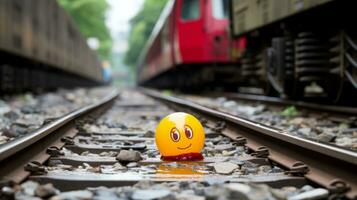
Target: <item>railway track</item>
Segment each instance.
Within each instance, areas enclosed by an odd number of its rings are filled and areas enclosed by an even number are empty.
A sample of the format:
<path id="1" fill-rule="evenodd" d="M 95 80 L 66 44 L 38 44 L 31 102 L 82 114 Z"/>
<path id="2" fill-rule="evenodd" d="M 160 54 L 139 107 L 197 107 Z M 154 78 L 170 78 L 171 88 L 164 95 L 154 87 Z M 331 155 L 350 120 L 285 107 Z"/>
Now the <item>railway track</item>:
<path id="1" fill-rule="evenodd" d="M 16 197 L 35 197 L 58 199 L 191 199 L 238 199 L 296 199 L 338 197 L 356 198 L 356 175 L 354 171 L 356 163 L 356 153 L 290 136 L 279 130 L 207 108 L 183 99 L 167 96 L 151 90 L 141 90 L 146 96 L 134 91 L 122 91 L 120 95 L 112 94 L 96 104 L 73 112 L 24 138 L 19 138 L 0 147 L 0 175 L 2 182 L 1 197 L 7 198 Z M 162 117 L 176 111 L 187 111 L 199 117 L 205 128 L 206 141 L 203 153 L 205 160 L 198 162 L 163 162 L 155 146 L 154 135 L 155 127 Z"/>

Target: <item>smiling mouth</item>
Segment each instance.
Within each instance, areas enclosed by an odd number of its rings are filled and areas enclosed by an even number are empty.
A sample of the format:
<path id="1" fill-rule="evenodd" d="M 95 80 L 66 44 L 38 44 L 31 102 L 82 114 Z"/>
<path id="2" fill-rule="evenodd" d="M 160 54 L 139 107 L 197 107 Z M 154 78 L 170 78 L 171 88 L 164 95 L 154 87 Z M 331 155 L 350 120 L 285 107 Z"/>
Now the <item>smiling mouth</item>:
<path id="1" fill-rule="evenodd" d="M 192 144 L 190 142 L 190 145 L 184 148 L 177 147 L 178 149 L 183 150 L 190 148 Z"/>

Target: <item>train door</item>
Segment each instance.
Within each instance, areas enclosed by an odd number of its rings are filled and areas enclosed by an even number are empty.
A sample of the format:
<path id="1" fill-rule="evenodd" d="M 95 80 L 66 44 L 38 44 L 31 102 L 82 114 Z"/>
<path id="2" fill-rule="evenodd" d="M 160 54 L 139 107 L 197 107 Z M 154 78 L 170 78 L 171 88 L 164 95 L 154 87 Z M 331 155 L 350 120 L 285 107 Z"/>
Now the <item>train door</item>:
<path id="1" fill-rule="evenodd" d="M 230 58 L 230 44 L 229 31 L 228 10 L 229 0 L 209 0 L 207 4 L 207 14 L 206 21 L 208 29 L 208 40 L 210 43 L 209 55 L 210 53 L 213 62 L 228 62 Z"/>
<path id="2" fill-rule="evenodd" d="M 183 62 L 190 63 L 200 62 L 204 61 L 205 37 L 206 37 L 204 23 L 204 17 L 205 13 L 203 8 L 204 0 L 180 0 L 178 7 L 178 36 L 181 55 Z"/>

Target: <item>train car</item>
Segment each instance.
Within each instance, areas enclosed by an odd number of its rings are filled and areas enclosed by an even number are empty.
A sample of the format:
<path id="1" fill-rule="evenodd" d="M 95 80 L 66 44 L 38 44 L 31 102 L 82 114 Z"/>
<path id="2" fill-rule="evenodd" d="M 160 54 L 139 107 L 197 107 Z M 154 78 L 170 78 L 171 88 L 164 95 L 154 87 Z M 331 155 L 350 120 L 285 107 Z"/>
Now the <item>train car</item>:
<path id="1" fill-rule="evenodd" d="M 317 98 L 337 102 L 342 99 L 350 99 L 357 94 L 357 59 L 356 55 L 357 45 L 356 29 L 354 20 L 357 1 L 317 0 L 261 0 L 257 1 L 245 0 L 232 0 L 230 5 L 231 35 L 234 40 L 243 40 L 247 43 L 239 52 L 243 52 L 239 57 L 242 83 L 249 86 L 257 86 L 262 88 L 266 94 L 274 94 L 282 97 L 295 98 Z"/>
<path id="2" fill-rule="evenodd" d="M 7 91 L 37 88 L 52 88 L 60 86 L 73 86 L 97 84 L 103 81 L 102 70 L 101 64 L 95 54 L 87 45 L 86 41 L 80 34 L 71 18 L 67 14 L 58 4 L 57 1 L 41 0 L 0 0 L 0 90 Z"/>
<path id="3" fill-rule="evenodd" d="M 233 67 L 233 61 L 230 49 L 231 43 L 228 29 L 229 25 L 228 16 L 228 8 L 229 0 L 169 0 L 160 17 L 145 47 L 142 52 L 138 63 L 137 72 L 137 80 L 139 84 L 149 86 L 162 87 L 191 87 L 198 86 L 206 82 L 211 82 L 216 80 L 225 80 L 223 81 L 235 80 L 234 75 L 229 69 Z M 221 79 L 220 76 L 226 79 Z"/>

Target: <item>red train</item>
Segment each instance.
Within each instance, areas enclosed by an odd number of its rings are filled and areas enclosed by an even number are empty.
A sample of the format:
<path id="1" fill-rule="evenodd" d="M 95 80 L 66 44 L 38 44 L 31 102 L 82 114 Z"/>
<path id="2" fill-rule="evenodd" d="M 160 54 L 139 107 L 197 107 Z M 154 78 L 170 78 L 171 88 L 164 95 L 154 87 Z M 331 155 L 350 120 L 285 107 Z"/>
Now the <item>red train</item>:
<path id="1" fill-rule="evenodd" d="M 164 9 L 140 58 L 137 73 L 138 83 L 142 85 L 161 87 L 178 87 L 191 86 L 197 83 L 201 84 L 205 81 L 210 82 L 215 79 L 218 80 L 215 76 L 224 75 L 225 81 L 229 80 L 229 76 L 233 78 L 234 75 L 227 69 L 234 66 L 230 46 L 233 44 L 230 39 L 229 34 L 228 6 L 231 0 L 170 0 Z M 171 76 L 170 73 L 175 73 L 175 76 Z M 212 69 L 216 72 L 212 74 Z M 188 80 L 187 76 L 191 77 Z"/>

